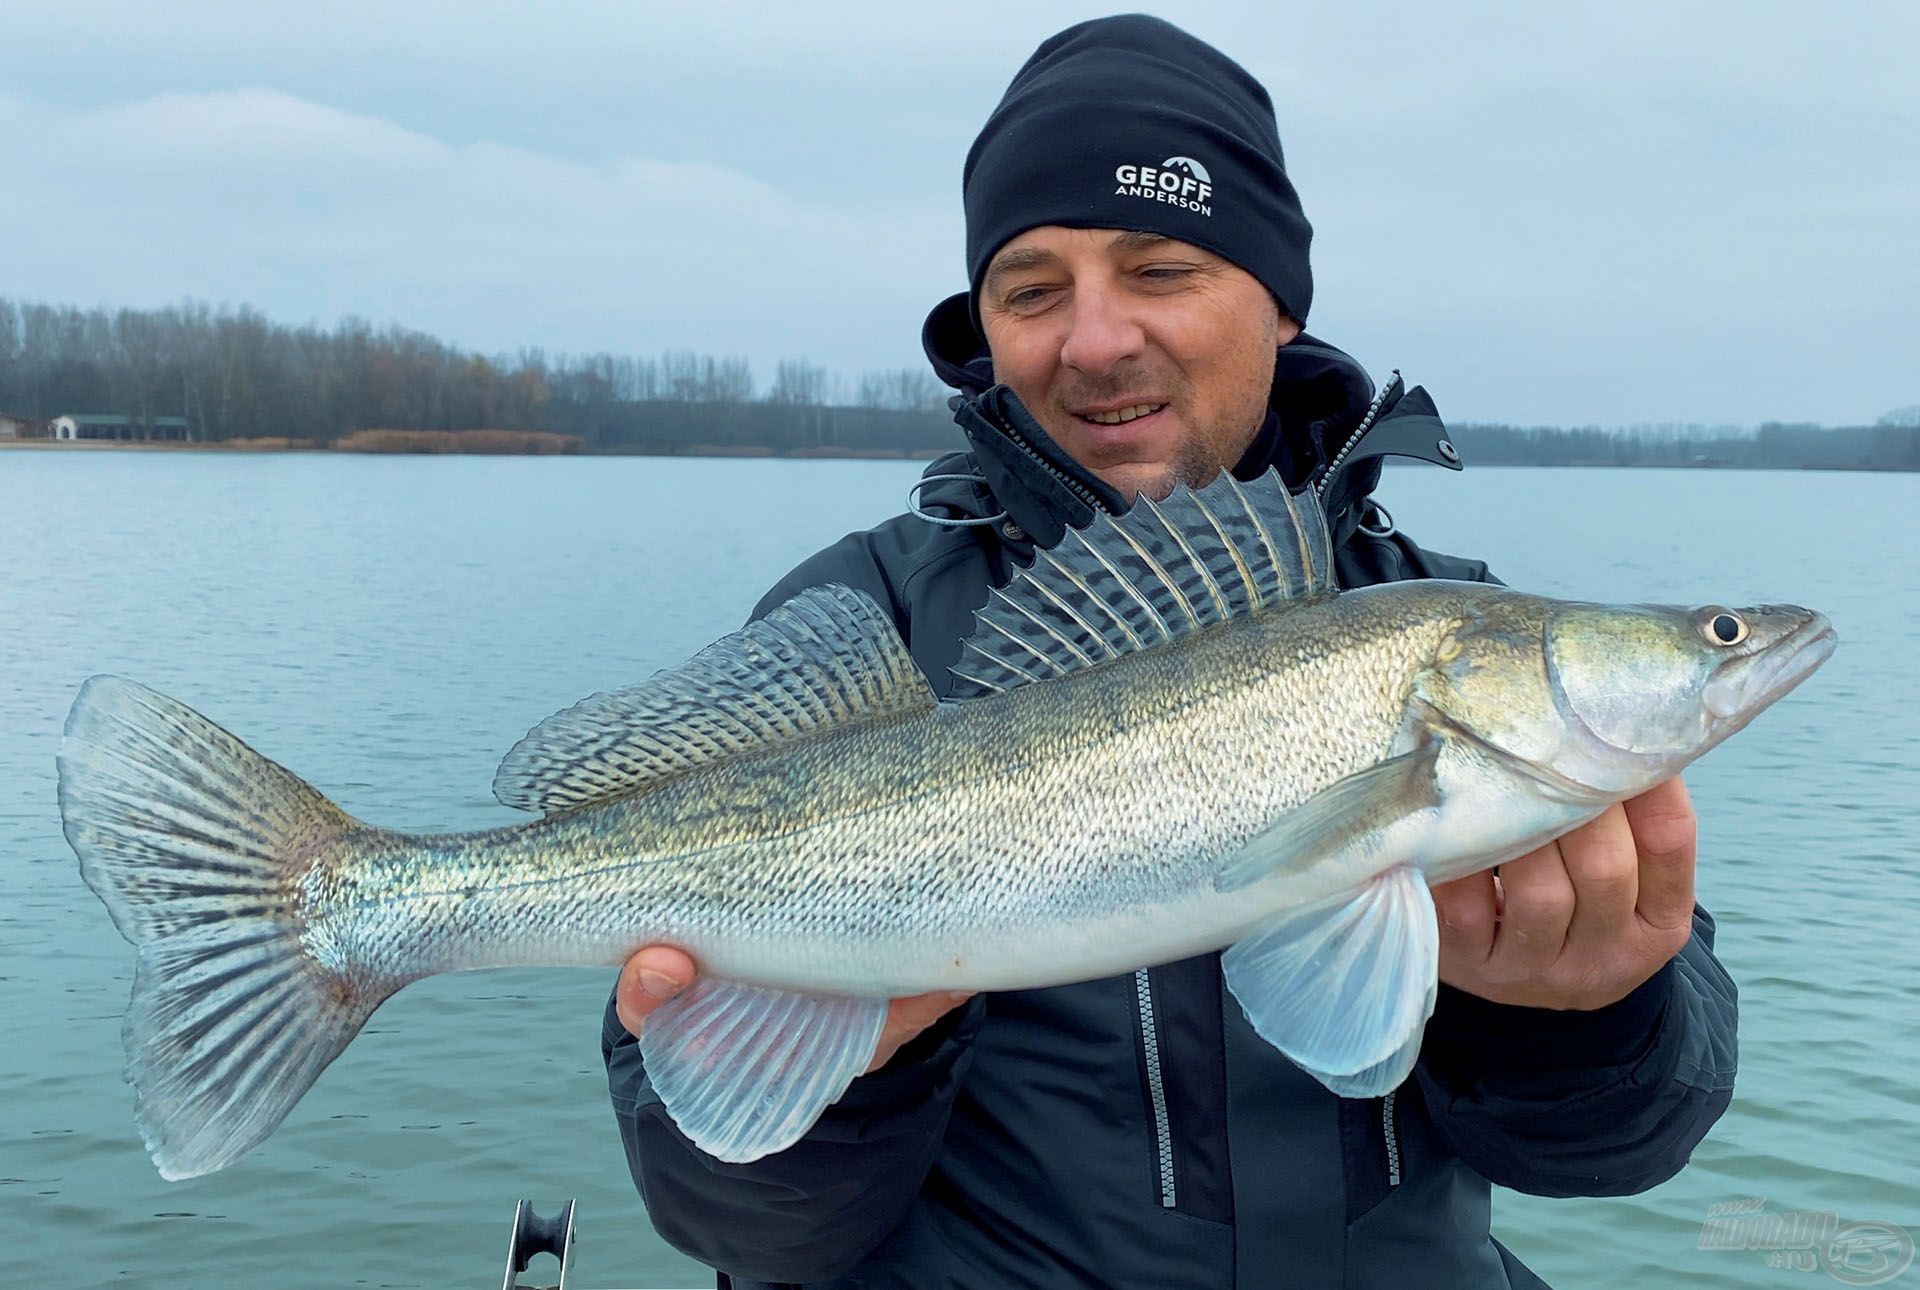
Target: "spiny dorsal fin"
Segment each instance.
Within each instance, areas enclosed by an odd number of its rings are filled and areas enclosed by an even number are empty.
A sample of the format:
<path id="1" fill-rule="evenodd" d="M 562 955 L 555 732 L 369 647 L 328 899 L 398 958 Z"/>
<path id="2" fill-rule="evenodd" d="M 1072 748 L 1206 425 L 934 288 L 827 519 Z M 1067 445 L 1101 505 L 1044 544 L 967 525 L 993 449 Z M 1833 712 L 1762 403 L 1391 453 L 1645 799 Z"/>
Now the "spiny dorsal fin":
<path id="1" fill-rule="evenodd" d="M 1123 516 L 1100 515 L 1084 530 L 1069 529 L 1059 546 L 1042 551 L 976 614 L 976 626 L 953 669 L 952 699 L 971 698 L 1054 677 L 1173 640 L 1213 624 L 1267 612 L 1284 603 L 1333 593 L 1332 549 L 1324 516 L 1311 490 L 1294 497 L 1272 471 L 1244 485 L 1225 472 L 1198 492 L 1183 485 L 1158 504 L 1144 497 Z"/>
<path id="2" fill-rule="evenodd" d="M 539 812 L 574 807 L 627 792 L 664 777 L 841 725 L 934 707 L 935 699 L 887 614 L 867 595 L 839 584 L 806 589 L 769 614 L 638 685 L 592 696 L 540 723 L 508 753 L 495 777 L 494 793 L 505 804 Z"/>

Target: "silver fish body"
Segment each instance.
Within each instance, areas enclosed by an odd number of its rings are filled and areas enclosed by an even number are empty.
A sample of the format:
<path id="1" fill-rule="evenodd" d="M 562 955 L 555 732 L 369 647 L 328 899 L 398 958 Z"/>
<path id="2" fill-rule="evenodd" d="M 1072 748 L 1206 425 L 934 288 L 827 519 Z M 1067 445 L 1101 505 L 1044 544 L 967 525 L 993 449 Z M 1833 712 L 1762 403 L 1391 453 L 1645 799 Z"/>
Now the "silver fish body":
<path id="1" fill-rule="evenodd" d="M 598 697 L 536 729 L 502 768 L 502 798 L 549 812 L 528 824 L 464 835 L 411 836 L 362 825 L 198 715 L 132 683 L 97 677 L 77 701 L 62 762 L 62 806 L 84 872 L 143 955 L 127 1035 L 147 1145 L 169 1177 L 221 1167 L 267 1134 L 385 996 L 433 972 L 516 964 L 615 964 L 642 943 L 678 944 L 701 964 L 702 984 L 655 1015 L 642 1039 L 655 1083 L 681 1127 L 723 1159 L 750 1159 L 794 1141 L 866 1062 L 887 998 L 937 989 L 1000 990 L 1088 980 L 1228 946 L 1227 980 L 1262 1034 L 1340 1092 L 1388 1089 L 1404 1077 L 1432 1002 L 1434 937 L 1428 886 L 1520 855 L 1674 773 L 1806 676 L 1833 648 L 1825 618 L 1793 607 L 1679 609 L 1577 605 L 1481 584 L 1412 582 L 1332 595 L 1323 521 L 1278 488 L 1221 483 L 1095 529 L 990 602 L 956 674 L 961 700 L 935 704 L 878 607 L 846 589 L 819 589 L 650 686 Z M 299 1046 L 273 1028 L 290 1011 L 317 1037 Z"/>
<path id="2" fill-rule="evenodd" d="M 1056 682 L 859 725 L 699 769 L 650 789 L 510 828 L 433 841 L 371 830 L 351 836 L 309 875 L 303 897 L 315 938 L 353 947 L 341 964 L 377 964 L 397 982 L 445 970 L 523 963 L 611 963 L 649 942 L 680 944 L 711 974 L 785 989 L 892 996 L 937 989 L 993 990 L 1067 983 L 1222 947 L 1271 913 L 1343 892 L 1357 876 L 1313 865 L 1264 885 L 1259 902 L 1214 891 L 1220 860 L 1318 789 L 1385 758 L 1400 730 L 1408 686 L 1445 631 L 1444 619 L 1404 617 L 1437 599 L 1429 583 L 1415 595 L 1348 594 L 1279 619 L 1210 634 L 1186 649 L 1137 654 Z M 1395 639 L 1367 641 L 1370 628 L 1393 618 Z M 1460 584 L 1447 599 L 1492 590 Z"/>

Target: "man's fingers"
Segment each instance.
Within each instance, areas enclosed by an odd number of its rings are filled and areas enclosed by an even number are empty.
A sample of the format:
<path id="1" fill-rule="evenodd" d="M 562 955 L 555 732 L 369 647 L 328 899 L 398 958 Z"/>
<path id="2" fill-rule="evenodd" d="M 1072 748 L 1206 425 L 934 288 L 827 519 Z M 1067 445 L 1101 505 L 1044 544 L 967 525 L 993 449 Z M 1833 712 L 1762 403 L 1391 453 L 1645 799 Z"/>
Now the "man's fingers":
<path id="1" fill-rule="evenodd" d="M 635 952 L 625 963 L 616 989 L 615 1009 L 622 1023 L 635 1037 L 640 1034 L 647 1015 L 692 984 L 697 974 L 696 963 L 684 952 L 669 946 L 649 946 Z M 970 993 L 941 991 L 892 1000 L 869 1071 L 883 1065 L 903 1045 L 948 1012 L 971 997 Z"/>
<path id="2" fill-rule="evenodd" d="M 1639 878 L 1639 858 L 1625 811 L 1613 804 L 1597 817 L 1557 840 L 1560 853 L 1575 896 L 1573 916 L 1567 931 L 1567 946 L 1573 949 L 1616 950 L 1633 929 Z"/>
<path id="3" fill-rule="evenodd" d="M 1652 927 L 1668 930 L 1690 927 L 1695 898 L 1697 822 L 1684 782 L 1676 777 L 1623 804 L 1639 859 L 1638 913 Z"/>
<path id="4" fill-rule="evenodd" d="M 901 1047 L 947 1013 L 972 997 L 968 992 L 939 991 L 892 1000 L 874 1056 L 865 1070 L 870 1073 L 885 1065 Z"/>
<path id="5" fill-rule="evenodd" d="M 1443 965 L 1456 956 L 1464 962 L 1480 963 L 1486 959 L 1491 950 L 1499 914 L 1496 881 L 1491 869 L 1434 886 L 1431 892 L 1439 922 L 1440 948 Z"/>
<path id="6" fill-rule="evenodd" d="M 1575 892 L 1557 843 L 1551 843 L 1501 867 L 1500 882 L 1504 903 L 1490 958 L 1507 976 L 1522 977 L 1546 971 L 1559 959 L 1575 907 Z"/>
<path id="7" fill-rule="evenodd" d="M 649 946 L 635 952 L 625 963 L 616 990 L 616 1013 L 628 1031 L 637 1036 L 647 1015 L 692 983 L 696 975 L 696 967 L 692 959 L 682 951 L 669 946 Z"/>
<path id="8" fill-rule="evenodd" d="M 971 997 L 969 992 L 938 991 L 919 995 L 894 999 L 890 1003 L 885 1030 L 889 1032 L 901 1032 L 904 1038 L 910 1038 Z"/>

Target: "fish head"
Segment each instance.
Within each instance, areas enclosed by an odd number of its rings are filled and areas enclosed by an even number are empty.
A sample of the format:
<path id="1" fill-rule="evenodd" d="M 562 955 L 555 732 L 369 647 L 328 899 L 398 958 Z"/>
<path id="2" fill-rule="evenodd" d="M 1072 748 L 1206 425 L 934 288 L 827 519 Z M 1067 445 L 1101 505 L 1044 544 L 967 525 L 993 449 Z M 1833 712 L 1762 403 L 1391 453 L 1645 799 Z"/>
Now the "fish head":
<path id="1" fill-rule="evenodd" d="M 1609 748 L 1657 762 L 1670 774 L 1745 726 L 1753 717 L 1798 685 L 1831 655 L 1838 639 L 1824 614 L 1793 605 L 1767 605 L 1737 609 L 1711 605 L 1692 609 L 1664 606 L 1607 607 L 1570 606 L 1555 613 L 1548 625 L 1546 658 L 1559 708 L 1566 719 Z"/>
<path id="2" fill-rule="evenodd" d="M 1832 654 L 1838 639 L 1824 614 L 1793 605 L 1727 606 L 1607 605 L 1526 598 L 1501 604 L 1460 629 L 1458 656 L 1445 663 L 1434 703 L 1446 720 L 1497 751 L 1522 759 L 1570 791 L 1612 799 L 1636 794 L 1670 777 L 1734 733 L 1808 677 Z"/>

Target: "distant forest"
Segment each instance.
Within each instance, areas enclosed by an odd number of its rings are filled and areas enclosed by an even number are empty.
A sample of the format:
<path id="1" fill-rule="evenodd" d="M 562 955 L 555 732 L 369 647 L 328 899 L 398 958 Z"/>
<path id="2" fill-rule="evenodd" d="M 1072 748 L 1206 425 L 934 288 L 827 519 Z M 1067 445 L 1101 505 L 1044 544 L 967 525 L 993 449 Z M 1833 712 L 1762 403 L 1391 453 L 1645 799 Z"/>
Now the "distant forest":
<path id="1" fill-rule="evenodd" d="M 1449 429 L 1469 464 L 1671 467 L 1806 468 L 1892 470 L 1920 470 L 1920 405 L 1891 412 L 1872 426 L 1823 427 L 1806 423 L 1764 423 L 1756 429 L 1691 425 L 1638 426 L 1621 429 L 1532 427 L 1449 422 Z"/>
<path id="2" fill-rule="evenodd" d="M 152 310 L 92 310 L 0 300 L 0 412 L 45 420 L 67 413 L 127 414 L 137 423 L 161 416 L 185 417 L 191 439 L 209 442 L 280 438 L 328 443 L 362 430 L 540 430 L 578 436 L 590 452 L 829 452 L 925 456 L 956 444 L 943 387 L 924 369 L 867 372 L 851 382 L 803 359 L 780 362 L 769 387 L 759 391 L 747 360 L 671 350 L 655 358 L 608 354 L 550 355 L 538 349 L 491 357 L 457 349 L 423 333 L 349 318 L 330 329 L 276 324 L 249 308 L 217 309 L 197 303 Z"/>
<path id="3" fill-rule="evenodd" d="M 850 380 L 800 358 L 781 362 L 762 391 L 746 359 L 672 351 L 657 356 L 548 354 L 536 348 L 490 357 L 456 348 L 422 333 L 350 318 L 331 328 L 274 324 L 255 311 L 192 303 L 156 310 L 92 310 L 0 299 L 0 412 L 44 420 L 67 413 L 122 413 L 140 422 L 163 416 L 185 417 L 190 437 L 204 442 L 280 438 L 330 444 L 360 430 L 541 430 L 579 437 L 588 451 L 659 453 L 765 453 L 923 456 L 959 445 L 942 386 L 922 368 L 868 372 Z M 1563 428 L 1451 423 L 1467 461 L 1488 464 L 1920 469 L 1920 405 L 1890 411 L 1871 427 L 1768 423 L 1757 428 L 1680 425 Z"/>

